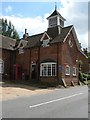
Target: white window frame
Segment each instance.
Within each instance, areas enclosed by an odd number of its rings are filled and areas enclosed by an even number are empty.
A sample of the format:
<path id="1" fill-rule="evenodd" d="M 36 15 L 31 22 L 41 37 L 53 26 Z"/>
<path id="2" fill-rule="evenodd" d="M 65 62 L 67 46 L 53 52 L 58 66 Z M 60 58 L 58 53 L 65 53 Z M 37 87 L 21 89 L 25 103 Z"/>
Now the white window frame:
<path id="1" fill-rule="evenodd" d="M 0 62 L 0 74 L 3 74 L 4 72 L 4 62 Z"/>
<path id="2" fill-rule="evenodd" d="M 56 16 L 50 17 L 48 21 L 48 24 L 49 28 L 50 28 L 57 25 L 58 19 L 57 18 L 57 14 Z M 56 23 L 53 24 L 53 22 L 52 24 L 50 20 L 56 18 Z"/>
<path id="3" fill-rule="evenodd" d="M 76 67 L 73 67 L 72 70 L 73 76 L 76 76 Z M 74 70 L 74 71 L 73 72 L 73 70 Z"/>
<path id="4" fill-rule="evenodd" d="M 40 66 L 40 75 L 41 77 L 45 77 L 56 76 L 56 63 L 52 62 L 48 62 L 46 63 L 41 63 Z M 46 75 L 43 75 L 42 72 L 43 66 L 47 67 L 46 68 Z M 54 63 L 55 67 L 55 75 L 52 74 L 52 67 Z M 50 65 L 51 66 L 50 70 L 51 68 L 50 76 L 48 73 L 48 66 Z"/>
<path id="5" fill-rule="evenodd" d="M 73 46 L 72 40 L 70 38 L 68 42 L 70 47 L 72 48 Z"/>
<path id="6" fill-rule="evenodd" d="M 43 41 L 42 46 L 45 47 L 49 47 L 49 44 L 50 40 L 48 39 L 44 40 Z"/>
<path id="7" fill-rule="evenodd" d="M 65 75 L 70 75 L 70 66 L 68 65 L 66 65 L 65 70 Z M 67 70 L 66 72 L 67 67 L 69 72 L 67 73 L 66 74 Z"/>

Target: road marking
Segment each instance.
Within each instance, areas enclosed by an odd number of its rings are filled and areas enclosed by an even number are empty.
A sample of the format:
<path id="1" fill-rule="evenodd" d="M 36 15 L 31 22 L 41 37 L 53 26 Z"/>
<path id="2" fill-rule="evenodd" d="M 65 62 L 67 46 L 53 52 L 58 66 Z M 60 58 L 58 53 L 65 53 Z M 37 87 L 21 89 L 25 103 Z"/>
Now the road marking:
<path id="1" fill-rule="evenodd" d="M 77 94 L 76 94 L 69 96 L 61 98 L 54 100 L 49 101 L 38 104 L 32 105 L 28 107 L 32 108 L 37 107 L 43 105 L 55 102 L 60 101 L 66 99 L 67 99 L 80 95 L 85 94 L 83 93 L 79 93 Z"/>

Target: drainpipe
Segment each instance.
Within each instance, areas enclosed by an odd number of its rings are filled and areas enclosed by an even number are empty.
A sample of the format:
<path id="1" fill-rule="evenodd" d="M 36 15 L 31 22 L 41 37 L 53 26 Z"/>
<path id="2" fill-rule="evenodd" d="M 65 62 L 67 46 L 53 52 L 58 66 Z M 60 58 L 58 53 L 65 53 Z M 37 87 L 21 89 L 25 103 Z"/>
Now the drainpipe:
<path id="1" fill-rule="evenodd" d="M 11 61 L 12 57 L 11 59 L 12 55 L 12 51 L 10 51 L 10 71 L 9 69 L 10 81 L 11 79 L 11 74 L 12 76 L 11 69 L 12 71 L 11 65 L 12 65 Z"/>
<path id="2" fill-rule="evenodd" d="M 30 49 L 29 60 L 29 78 L 31 81 L 31 47 Z"/>
<path id="3" fill-rule="evenodd" d="M 59 71 L 58 66 L 59 54 L 59 47 L 57 42 L 57 82 L 59 85 L 59 81 L 58 74 L 59 72 L 58 69 Z"/>
<path id="4" fill-rule="evenodd" d="M 37 77 L 39 83 L 40 80 L 40 45 L 39 43 L 38 50 L 38 76 Z"/>

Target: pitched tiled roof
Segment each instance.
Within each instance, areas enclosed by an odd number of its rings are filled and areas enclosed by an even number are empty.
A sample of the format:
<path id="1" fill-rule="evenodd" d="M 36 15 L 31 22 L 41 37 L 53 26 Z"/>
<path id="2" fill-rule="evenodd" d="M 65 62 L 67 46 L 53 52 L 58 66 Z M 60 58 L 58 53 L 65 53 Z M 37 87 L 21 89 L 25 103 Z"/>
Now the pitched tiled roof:
<path id="1" fill-rule="evenodd" d="M 57 28 L 61 26 L 54 26 L 56 27 L 52 27 L 47 29 L 47 33 L 51 38 L 55 38 L 58 34 L 59 32 L 59 28 Z"/>
<path id="2" fill-rule="evenodd" d="M 40 41 L 41 38 L 44 33 L 40 33 L 42 34 L 38 34 L 36 35 L 30 36 L 27 38 L 28 42 L 26 47 L 24 48 L 30 48 L 35 47 L 39 45 Z"/>
<path id="3" fill-rule="evenodd" d="M 61 29 L 61 33 L 59 35 L 55 35 L 55 32 L 57 28 L 54 28 L 54 26 L 51 30 L 50 28 L 50 32 L 46 31 L 51 38 L 52 38 L 50 43 L 52 44 L 53 43 L 62 42 L 68 33 L 69 31 L 73 26 L 72 24 L 71 26 L 65 27 Z M 40 33 L 42 34 L 33 35 L 28 37 L 27 40 L 28 42 L 25 48 L 29 48 L 36 47 L 39 45 L 40 45 L 40 40 L 42 37 L 44 33 Z M 52 37 L 53 35 L 57 36 L 53 38 Z M 57 33 L 56 32 L 56 34 L 57 34 Z"/>
<path id="4" fill-rule="evenodd" d="M 54 38 L 51 42 L 52 43 L 62 42 L 65 38 L 70 30 L 73 26 L 73 25 L 69 26 L 68 26 L 61 29 L 61 33 Z"/>
<path id="5" fill-rule="evenodd" d="M 6 49 L 9 50 L 13 50 L 11 46 L 15 46 L 16 40 L 2 35 L 0 35 L 0 48 Z"/>
<path id="6" fill-rule="evenodd" d="M 54 16 L 59 15 L 62 20 L 63 18 L 64 22 L 65 20 L 57 10 L 55 10 L 47 19 Z"/>

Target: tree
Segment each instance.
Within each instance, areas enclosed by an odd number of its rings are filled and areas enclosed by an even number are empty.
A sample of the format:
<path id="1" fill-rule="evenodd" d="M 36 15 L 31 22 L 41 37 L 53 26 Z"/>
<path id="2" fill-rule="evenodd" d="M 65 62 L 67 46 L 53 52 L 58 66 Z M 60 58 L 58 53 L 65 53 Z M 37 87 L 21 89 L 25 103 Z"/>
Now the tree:
<path id="1" fill-rule="evenodd" d="M 88 57 L 90 63 L 90 52 L 88 52 Z"/>
<path id="2" fill-rule="evenodd" d="M 19 40 L 19 35 L 17 31 L 16 31 L 14 26 L 12 24 L 10 20 L 8 24 L 7 19 L 4 20 L 2 17 L 1 21 L 2 21 L 1 25 L 2 23 L 2 35 L 12 38 L 17 40 L 18 38 Z"/>
<path id="3" fill-rule="evenodd" d="M 0 18 L 0 36 L 2 33 L 2 20 Z"/>

